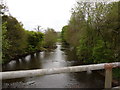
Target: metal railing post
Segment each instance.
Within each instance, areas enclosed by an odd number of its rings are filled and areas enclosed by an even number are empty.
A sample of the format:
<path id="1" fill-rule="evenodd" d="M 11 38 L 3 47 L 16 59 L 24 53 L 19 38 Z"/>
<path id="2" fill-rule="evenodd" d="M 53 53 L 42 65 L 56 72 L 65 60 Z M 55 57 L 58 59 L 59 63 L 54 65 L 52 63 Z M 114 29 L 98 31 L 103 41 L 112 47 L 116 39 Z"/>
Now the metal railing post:
<path id="1" fill-rule="evenodd" d="M 112 88 L 112 64 L 105 64 L 104 68 L 105 66 L 105 88 Z"/>

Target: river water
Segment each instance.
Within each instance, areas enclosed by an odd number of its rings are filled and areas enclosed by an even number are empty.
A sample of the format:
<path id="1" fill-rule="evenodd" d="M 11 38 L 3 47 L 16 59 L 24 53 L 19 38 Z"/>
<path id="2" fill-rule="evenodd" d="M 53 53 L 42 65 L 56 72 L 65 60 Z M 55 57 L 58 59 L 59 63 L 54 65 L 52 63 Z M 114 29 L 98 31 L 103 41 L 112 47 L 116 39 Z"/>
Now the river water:
<path id="1" fill-rule="evenodd" d="M 3 88 L 103 88 L 104 86 L 104 78 L 95 72 L 88 73 L 86 72 L 80 72 L 78 73 L 66 73 L 50 75 L 39 76 L 35 77 L 31 77 L 15 79 L 7 80 L 3 80 L 2 85 Z M 14 60 L 3 66 L 3 71 L 7 71 L 24 70 L 40 69 L 51 68 L 57 68 L 61 67 L 74 66 L 80 65 L 82 64 L 79 59 L 78 61 L 74 52 L 75 51 L 70 50 L 66 50 L 62 51 L 61 48 L 62 48 L 60 44 L 57 44 L 57 48 L 54 50 L 40 52 L 33 55 L 29 55 L 24 58 L 18 60 Z"/>

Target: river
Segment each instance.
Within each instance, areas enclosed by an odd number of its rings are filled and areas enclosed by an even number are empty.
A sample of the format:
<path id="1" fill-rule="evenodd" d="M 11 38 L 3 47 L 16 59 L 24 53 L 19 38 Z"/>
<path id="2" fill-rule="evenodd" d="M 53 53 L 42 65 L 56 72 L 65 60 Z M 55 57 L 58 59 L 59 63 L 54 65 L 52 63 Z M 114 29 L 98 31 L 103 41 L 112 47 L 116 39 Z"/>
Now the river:
<path id="1" fill-rule="evenodd" d="M 80 72 L 76 73 L 64 73 L 60 74 L 48 75 L 33 77 L 29 77 L 16 79 L 4 80 L 2 82 L 2 87 L 5 88 L 103 88 L 104 86 L 104 78 L 97 73 L 95 72 L 88 73 L 86 72 Z M 37 53 L 36 53 L 33 55 L 29 55 L 24 58 L 18 60 L 14 60 L 3 66 L 3 71 L 7 71 L 24 70 L 40 69 L 51 68 L 56 67 L 56 68 L 60 67 L 75 66 L 80 65 L 83 63 L 79 60 L 77 60 L 75 53 L 71 50 L 67 50 L 63 51 L 62 52 L 61 47 L 62 49 L 61 44 L 57 44 L 57 48 L 53 50 L 45 51 Z"/>

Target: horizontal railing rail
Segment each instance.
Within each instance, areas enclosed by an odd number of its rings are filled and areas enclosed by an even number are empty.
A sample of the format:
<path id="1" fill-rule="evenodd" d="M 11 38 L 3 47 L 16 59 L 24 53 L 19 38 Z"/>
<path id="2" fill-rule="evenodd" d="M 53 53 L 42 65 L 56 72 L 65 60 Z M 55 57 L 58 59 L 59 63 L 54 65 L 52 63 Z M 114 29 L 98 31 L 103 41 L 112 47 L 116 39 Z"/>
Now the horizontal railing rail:
<path id="1" fill-rule="evenodd" d="M 94 70 L 99 70 L 104 69 L 106 70 L 105 81 L 105 88 L 111 87 L 112 73 L 112 68 L 120 67 L 120 62 L 114 62 L 112 63 L 104 63 L 98 64 L 84 65 L 76 66 L 66 67 L 56 68 L 44 69 L 28 70 L 14 71 L 0 72 L 0 75 L 3 77 L 0 77 L 0 80 L 8 79 L 21 78 L 26 77 L 30 77 L 44 75 L 58 74 L 61 73 L 76 72 L 80 72 Z"/>

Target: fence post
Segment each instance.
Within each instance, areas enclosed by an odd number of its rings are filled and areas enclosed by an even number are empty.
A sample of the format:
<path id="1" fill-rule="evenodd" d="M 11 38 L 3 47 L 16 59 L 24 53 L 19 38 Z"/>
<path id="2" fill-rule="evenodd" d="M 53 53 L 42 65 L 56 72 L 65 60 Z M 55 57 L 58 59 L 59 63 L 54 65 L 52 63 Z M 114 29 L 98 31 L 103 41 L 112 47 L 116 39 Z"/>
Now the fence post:
<path id="1" fill-rule="evenodd" d="M 105 88 L 112 88 L 112 64 L 105 64 L 104 68 L 105 66 Z"/>

